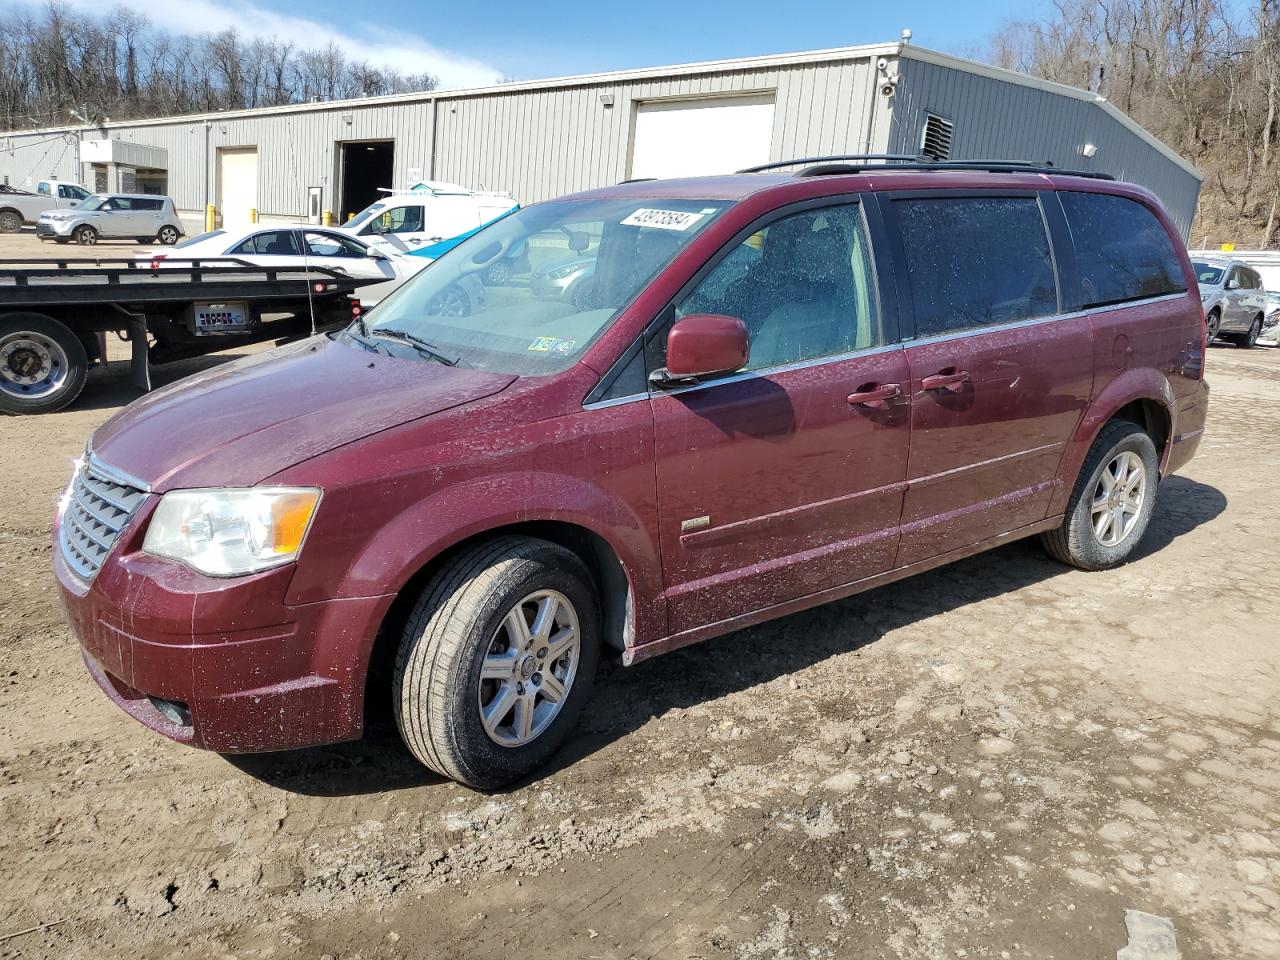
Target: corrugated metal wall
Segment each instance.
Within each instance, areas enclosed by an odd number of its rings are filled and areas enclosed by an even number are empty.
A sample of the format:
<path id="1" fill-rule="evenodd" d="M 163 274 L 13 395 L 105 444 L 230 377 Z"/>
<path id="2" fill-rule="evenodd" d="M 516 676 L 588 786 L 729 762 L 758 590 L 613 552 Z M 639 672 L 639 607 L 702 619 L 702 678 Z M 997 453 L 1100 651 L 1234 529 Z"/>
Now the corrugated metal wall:
<path id="1" fill-rule="evenodd" d="M 643 101 L 770 93 L 775 96 L 772 160 L 816 152 L 850 152 L 864 150 L 874 66 L 866 59 L 761 70 L 733 70 L 602 85 L 579 86 L 440 100 L 436 178 L 481 188 L 507 190 L 527 203 L 623 180 L 629 176 L 635 109 Z M 602 94 L 613 95 L 613 107 L 605 107 L 600 100 Z"/>
<path id="2" fill-rule="evenodd" d="M 720 69 L 668 78 L 440 96 L 434 177 L 482 189 L 509 191 L 524 204 L 627 179 L 636 104 L 646 100 L 731 95 L 749 92 L 773 93 L 776 104 L 771 158 L 821 153 L 861 152 L 869 148 L 869 126 L 882 118 L 874 110 L 874 63 L 865 57 L 760 69 Z M 325 207 L 336 210 L 339 142 L 366 140 L 394 140 L 396 186 L 407 182 L 410 169 L 432 170 L 432 102 L 427 97 L 417 101 L 332 107 L 254 116 L 239 116 L 158 124 L 112 125 L 109 136 L 167 149 L 169 158 L 169 192 L 181 210 L 196 211 L 216 195 L 216 179 L 218 149 L 257 145 L 259 152 L 259 211 L 262 216 L 302 217 L 308 186 L 322 186 Z M 60 139 L 49 152 L 26 144 L 48 139 L 48 134 L 0 138 L 0 172 L 18 186 L 55 173 L 63 179 L 80 179 L 66 141 Z M 612 93 L 614 106 L 604 107 L 599 98 Z M 882 141 L 887 129 L 871 132 Z"/>
<path id="3" fill-rule="evenodd" d="M 1184 236 L 1188 236 L 1198 200 L 1201 181 L 1138 137 L 1096 104 L 1052 92 L 902 56 L 896 66 L 902 78 L 895 96 L 889 149 L 893 152 L 919 153 L 926 113 L 934 113 L 953 121 L 952 158 L 1049 160 L 1061 167 L 1095 170 L 1143 185 L 1159 196 Z M 1099 148 L 1092 159 L 1082 157 L 1078 148 L 1088 142 Z"/>
<path id="4" fill-rule="evenodd" d="M 432 98 L 323 105 L 244 116 L 239 114 L 110 127 L 109 136 L 168 150 L 170 193 L 181 210 L 198 211 L 216 195 L 217 150 L 257 145 L 259 153 L 258 210 L 263 217 L 303 217 L 308 187 L 322 187 L 324 208 L 337 210 L 338 143 L 365 140 L 395 141 L 395 187 L 406 184 L 410 169 L 475 188 L 508 191 L 524 204 L 628 178 L 636 107 L 647 100 L 772 92 L 776 102 L 771 156 L 775 159 L 813 155 L 868 152 L 918 152 L 926 111 L 936 112 L 954 121 L 953 156 L 1049 159 L 1065 167 L 1089 164 L 1076 150 L 1084 141 L 1098 145 L 1097 168 L 1148 186 L 1162 198 L 1185 233 L 1191 226 L 1200 182 L 1093 103 L 1029 86 L 904 56 L 888 56 L 887 73 L 898 71 L 902 79 L 893 98 L 878 93 L 877 55 L 863 52 L 799 55 L 797 61 L 676 68 L 667 76 L 588 78 L 438 96 L 434 163 Z M 16 185 L 53 174 L 78 180 L 70 138 L 39 134 L 0 136 L 0 172 Z M 601 94 L 612 94 L 613 106 L 602 105 Z"/>

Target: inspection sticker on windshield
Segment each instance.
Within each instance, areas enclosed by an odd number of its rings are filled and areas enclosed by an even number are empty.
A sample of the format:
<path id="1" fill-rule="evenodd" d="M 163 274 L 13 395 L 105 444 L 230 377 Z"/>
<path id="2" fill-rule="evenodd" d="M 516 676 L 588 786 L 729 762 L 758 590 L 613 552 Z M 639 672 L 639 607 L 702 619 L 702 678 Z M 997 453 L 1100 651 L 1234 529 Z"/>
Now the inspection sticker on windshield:
<path id="1" fill-rule="evenodd" d="M 678 231 L 685 231 L 705 217 L 702 213 L 644 208 L 637 210 L 620 223 L 626 225 Z"/>
<path id="2" fill-rule="evenodd" d="M 526 350 L 534 352 L 544 352 L 565 355 L 572 353 L 576 345 L 576 340 L 551 337 L 539 337 L 532 341 Z"/>

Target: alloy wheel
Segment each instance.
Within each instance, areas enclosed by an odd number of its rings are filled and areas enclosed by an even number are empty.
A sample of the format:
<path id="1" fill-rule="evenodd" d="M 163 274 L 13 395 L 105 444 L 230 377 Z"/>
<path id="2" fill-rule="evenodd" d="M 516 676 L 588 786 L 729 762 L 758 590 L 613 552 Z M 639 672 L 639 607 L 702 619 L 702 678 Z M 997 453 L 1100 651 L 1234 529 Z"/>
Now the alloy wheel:
<path id="1" fill-rule="evenodd" d="M 574 681 L 580 657 L 581 641 L 577 612 L 567 597 L 555 590 L 539 590 L 527 596 L 509 610 L 491 640 L 480 671 L 478 700 L 481 723 L 489 738 L 502 747 L 518 747 L 533 741 L 549 727 L 564 706 Z"/>
<path id="2" fill-rule="evenodd" d="M 1121 451 L 1105 466 L 1094 490 L 1091 507 L 1092 526 L 1095 538 L 1102 546 L 1113 547 L 1123 542 L 1132 532 L 1137 524 L 1146 495 L 1146 469 L 1141 457 L 1133 451 Z"/>

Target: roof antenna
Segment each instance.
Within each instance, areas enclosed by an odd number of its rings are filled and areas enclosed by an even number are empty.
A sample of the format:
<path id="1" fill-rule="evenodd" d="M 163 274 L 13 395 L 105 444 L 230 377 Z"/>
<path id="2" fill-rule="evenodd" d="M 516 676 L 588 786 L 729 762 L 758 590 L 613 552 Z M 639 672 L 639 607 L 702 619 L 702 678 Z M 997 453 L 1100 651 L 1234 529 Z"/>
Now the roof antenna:
<path id="1" fill-rule="evenodd" d="M 911 43 L 912 31 L 910 28 L 904 28 L 901 33 L 902 43 L 907 44 Z"/>

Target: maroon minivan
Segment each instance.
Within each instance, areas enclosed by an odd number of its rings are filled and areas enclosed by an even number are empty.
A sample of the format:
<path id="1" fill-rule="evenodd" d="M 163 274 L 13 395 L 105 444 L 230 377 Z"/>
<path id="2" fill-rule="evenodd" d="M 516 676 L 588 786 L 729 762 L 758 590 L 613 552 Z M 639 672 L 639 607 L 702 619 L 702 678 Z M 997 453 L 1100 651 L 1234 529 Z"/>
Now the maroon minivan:
<path id="1" fill-rule="evenodd" d="M 619 651 L 625 664 L 848 595 L 1035 533 L 1057 559 L 1091 571 L 1117 566 L 1131 555 L 1149 524 L 1159 481 L 1194 455 L 1206 419 L 1205 328 L 1194 276 L 1176 231 L 1150 192 L 1103 178 L 1011 163 L 905 164 L 839 157 L 804 170 L 625 184 L 530 206 L 470 237 L 353 325 L 198 374 L 132 404 L 95 432 L 58 511 L 53 564 L 90 673 L 116 704 L 158 733 L 223 753 L 279 750 L 360 738 L 366 695 L 385 696 L 369 665 L 395 663 L 389 691 L 406 745 L 425 766 L 467 784 L 489 789 L 529 773 L 563 741 L 588 701 L 602 649 Z M 475 284 L 492 262 L 518 256 L 530 264 L 462 316 L 435 313 L 452 284 Z"/>

